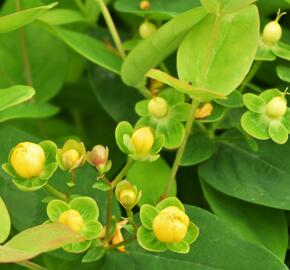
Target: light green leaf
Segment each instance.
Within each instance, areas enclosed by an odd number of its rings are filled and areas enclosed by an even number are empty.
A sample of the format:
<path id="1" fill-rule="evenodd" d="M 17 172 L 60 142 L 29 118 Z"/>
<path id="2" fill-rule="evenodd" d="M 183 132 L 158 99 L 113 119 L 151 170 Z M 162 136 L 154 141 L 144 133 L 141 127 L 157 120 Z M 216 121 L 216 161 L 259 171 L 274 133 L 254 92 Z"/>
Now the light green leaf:
<path id="1" fill-rule="evenodd" d="M 170 173 L 170 168 L 166 162 L 160 158 L 154 162 L 135 162 L 131 168 L 128 172 L 127 177 L 128 181 L 137 186 L 138 189 L 142 191 L 142 195 L 138 204 L 140 206 L 144 204 L 150 204 L 154 205 L 159 202 L 160 198 L 163 194 L 167 185 L 168 180 Z M 176 195 L 176 184 L 175 181 L 170 193 L 171 197 Z"/>
<path id="2" fill-rule="evenodd" d="M 32 88 L 28 86 L 21 85 L 18 85 L 4 89 L 0 89 L 0 111 L 16 105 L 23 102 L 28 100 L 35 95 L 35 90 Z"/>
<path id="3" fill-rule="evenodd" d="M 272 47 L 272 52 L 277 56 L 283 59 L 290 61 L 290 45 L 280 42 L 279 43 Z"/>
<path id="4" fill-rule="evenodd" d="M 70 47 L 84 57 L 94 63 L 104 68 L 117 74 L 121 73 L 120 72 L 122 62 L 121 58 L 117 56 L 110 51 L 105 46 L 105 44 L 98 40 L 87 35 L 69 30 L 59 27 L 53 27 L 52 29 L 60 39 L 61 39 Z"/>
<path id="5" fill-rule="evenodd" d="M 89 249 L 85 256 L 82 258 L 82 262 L 88 263 L 91 262 L 96 261 L 102 258 L 105 254 L 105 248 L 102 246 L 98 246 L 94 247 L 91 247 L 93 248 Z"/>
<path id="6" fill-rule="evenodd" d="M 284 81 L 290 83 L 290 68 L 288 67 L 279 65 L 279 66 L 276 67 L 276 71 L 279 78 Z"/>
<path id="7" fill-rule="evenodd" d="M 56 6 L 58 2 L 55 2 L 48 5 L 44 6 L 37 7 L 20 11 L 0 17 L 0 33 L 4 33 L 15 30 L 30 23 L 45 13 L 50 9 Z"/>
<path id="8" fill-rule="evenodd" d="M 214 92 L 215 94 L 228 95 L 239 86 L 249 71 L 255 57 L 259 39 L 259 17 L 257 8 L 254 6 L 250 6 L 235 13 L 221 16 L 209 15 L 205 18 L 189 32 L 179 47 L 177 57 L 177 67 L 179 78 L 186 82 L 190 82 L 193 88 L 199 88 Z"/>
<path id="9" fill-rule="evenodd" d="M 139 86 L 145 83 L 145 75 L 151 68 L 155 67 L 173 52 L 177 49 L 184 37 L 191 28 L 191 27 L 197 23 L 206 15 L 206 11 L 202 8 L 196 8 L 181 14 L 172 19 L 161 27 L 151 36 L 142 42 L 133 49 L 126 58 L 123 64 L 121 72 L 122 79 L 127 85 L 134 86 Z"/>
<path id="10" fill-rule="evenodd" d="M 229 197 L 213 189 L 208 185 L 202 182 L 203 191 L 210 206 L 214 213 L 224 220 L 228 224 L 238 232 L 245 240 L 264 246 L 275 254 L 280 257 L 281 260 L 284 260 L 286 255 L 288 238 L 286 218 L 283 211 L 269 208 L 252 204 Z"/>
<path id="11" fill-rule="evenodd" d="M 5 204 L 5 203 L 1 197 L 0 198 L 0 221 L 1 219 L 0 226 L 0 243 L 3 243 L 8 237 L 10 233 L 11 225 L 10 216 Z"/>
<path id="12" fill-rule="evenodd" d="M 228 97 L 227 95 L 227 99 L 220 99 L 214 100 L 214 102 L 225 107 L 232 108 L 238 108 L 243 106 L 243 102 L 241 93 L 237 90 L 234 90 Z"/>
<path id="13" fill-rule="evenodd" d="M 45 14 L 39 17 L 38 19 L 43 22 L 52 25 L 60 25 L 74 23 L 81 22 L 85 22 L 86 20 L 86 18 L 79 12 L 75 10 L 59 8 L 48 12 Z"/>

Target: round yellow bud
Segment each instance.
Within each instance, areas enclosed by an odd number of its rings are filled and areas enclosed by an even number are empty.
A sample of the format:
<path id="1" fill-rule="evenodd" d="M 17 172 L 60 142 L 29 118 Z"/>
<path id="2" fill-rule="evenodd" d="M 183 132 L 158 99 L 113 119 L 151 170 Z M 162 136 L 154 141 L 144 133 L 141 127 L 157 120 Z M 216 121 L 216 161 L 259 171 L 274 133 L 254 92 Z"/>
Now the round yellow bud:
<path id="1" fill-rule="evenodd" d="M 283 96 L 273 97 L 272 99 L 266 106 L 266 113 L 268 117 L 275 119 L 277 119 L 281 117 L 286 113 L 287 109 L 287 103 L 284 97 Z"/>
<path id="2" fill-rule="evenodd" d="M 137 194 L 132 190 L 128 189 L 125 189 L 120 191 L 118 198 L 120 202 L 126 209 L 130 209 L 134 207 L 136 203 L 137 198 Z"/>
<path id="3" fill-rule="evenodd" d="M 168 105 L 165 99 L 164 99 L 160 97 L 155 97 L 151 99 L 148 104 L 148 110 L 150 114 L 158 118 L 162 118 L 162 117 L 166 116 L 168 109 Z"/>
<path id="4" fill-rule="evenodd" d="M 282 35 L 282 29 L 278 22 L 276 21 L 271 21 L 264 27 L 263 34 L 263 38 L 264 42 L 270 44 L 274 44 L 278 42 L 281 39 Z"/>
<path id="5" fill-rule="evenodd" d="M 158 27 L 154 26 L 156 25 L 150 22 L 146 21 L 142 23 L 139 28 L 139 35 L 144 39 L 148 38 L 149 37 L 155 32 L 156 32 L 157 28 Z"/>
<path id="6" fill-rule="evenodd" d="M 24 142 L 18 144 L 13 151 L 11 155 L 11 159 L 10 160 L 11 164 L 18 175 L 26 179 L 28 179 L 39 175 L 43 169 L 45 162 L 45 154 L 42 148 L 38 145 L 34 143 L 28 142 Z"/>
<path id="7" fill-rule="evenodd" d="M 72 168 L 77 167 L 80 160 L 80 154 L 75 149 L 72 149 L 65 151 L 62 156 L 62 161 L 65 168 L 66 169 L 74 169 Z"/>
<path id="8" fill-rule="evenodd" d="M 187 215 L 181 210 L 174 206 L 169 206 L 163 210 L 157 215 L 153 221 L 153 231 L 158 240 L 165 243 L 174 243 L 182 241 L 186 235 L 188 229 L 189 223 L 189 219 Z"/>
<path id="9" fill-rule="evenodd" d="M 67 226 L 73 231 L 77 233 L 79 233 L 80 232 L 82 228 L 84 223 L 82 218 L 79 212 L 75 210 L 69 210 L 64 212 L 59 216 L 58 222 Z"/>
<path id="10" fill-rule="evenodd" d="M 154 141 L 154 136 L 151 130 L 152 129 L 148 127 L 144 127 L 139 129 L 134 132 L 131 138 L 133 145 L 135 146 L 136 154 L 148 154 L 153 145 Z"/>
<path id="11" fill-rule="evenodd" d="M 151 5 L 149 1 L 145 0 L 142 0 L 139 5 L 139 8 L 143 10 L 145 10 L 149 9 Z"/>

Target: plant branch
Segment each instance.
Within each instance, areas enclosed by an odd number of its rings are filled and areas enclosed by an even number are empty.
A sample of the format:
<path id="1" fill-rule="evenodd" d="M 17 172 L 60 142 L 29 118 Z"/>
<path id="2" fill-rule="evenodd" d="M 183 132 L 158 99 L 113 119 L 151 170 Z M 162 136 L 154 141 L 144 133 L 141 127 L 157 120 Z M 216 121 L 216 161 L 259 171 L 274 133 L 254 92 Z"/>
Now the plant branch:
<path id="1" fill-rule="evenodd" d="M 246 77 L 244 79 L 241 85 L 238 90 L 242 93 L 245 89 L 248 84 L 254 77 L 261 66 L 262 65 L 262 61 L 255 61 Z"/>
<path id="2" fill-rule="evenodd" d="M 52 186 L 48 184 L 46 184 L 45 187 L 47 191 L 55 197 L 61 200 L 68 202 L 69 200 L 68 196 L 63 193 L 59 191 L 55 188 Z"/>
<path id="3" fill-rule="evenodd" d="M 176 154 L 176 155 L 171 171 L 168 181 L 168 183 L 164 193 L 162 197 L 162 199 L 167 198 L 171 190 L 175 180 L 175 177 L 179 168 L 180 164 L 185 148 L 188 139 L 191 132 L 192 126 L 194 121 L 194 117 L 199 106 L 200 102 L 197 100 L 193 99 L 191 105 L 191 109 L 189 117 L 186 123 L 185 130 L 185 135 L 183 141 Z"/>
<path id="4" fill-rule="evenodd" d="M 123 48 L 122 42 L 119 35 L 115 25 L 108 9 L 106 5 L 103 0 L 96 0 L 98 3 L 100 7 L 102 13 L 110 32 L 116 47 L 121 57 L 124 59 L 126 56 L 125 52 Z"/>
<path id="5" fill-rule="evenodd" d="M 134 160 L 133 160 L 129 158 L 128 158 L 127 162 L 123 168 L 118 174 L 112 182 L 112 188 L 116 187 L 116 186 L 126 175 L 128 171 L 134 163 Z"/>
<path id="6" fill-rule="evenodd" d="M 22 261 L 24 262 L 20 262 L 16 263 L 16 264 L 26 268 L 28 269 L 35 270 L 48 270 L 47 268 L 37 264 L 30 261 Z"/>

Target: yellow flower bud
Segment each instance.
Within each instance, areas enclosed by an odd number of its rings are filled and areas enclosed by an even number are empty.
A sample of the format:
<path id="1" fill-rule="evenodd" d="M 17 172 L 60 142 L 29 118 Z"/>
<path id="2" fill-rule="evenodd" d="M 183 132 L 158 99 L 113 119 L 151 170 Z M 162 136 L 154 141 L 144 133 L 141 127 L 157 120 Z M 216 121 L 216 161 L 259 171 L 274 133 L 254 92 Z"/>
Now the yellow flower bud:
<path id="1" fill-rule="evenodd" d="M 139 129 L 134 132 L 131 138 L 132 142 L 135 147 L 137 155 L 138 154 L 148 154 L 151 149 L 153 145 L 154 141 L 154 136 L 151 130 L 152 129 L 148 127 L 144 127 Z"/>
<path id="2" fill-rule="evenodd" d="M 189 223 L 189 219 L 187 215 L 181 210 L 174 206 L 169 206 L 163 210 L 157 215 L 153 221 L 153 231 L 158 240 L 165 243 L 174 243 L 182 241 L 186 235 L 188 229 Z"/>
<path id="3" fill-rule="evenodd" d="M 157 28 L 158 27 L 154 26 L 156 25 L 150 22 L 146 21 L 142 23 L 139 28 L 139 35 L 144 39 L 148 38 L 149 37 L 155 32 L 156 32 Z"/>
<path id="4" fill-rule="evenodd" d="M 151 99 L 148 104 L 148 110 L 150 114 L 158 118 L 162 118 L 162 117 L 166 116 L 168 109 L 168 105 L 165 99 L 164 99 L 160 97 L 155 97 Z"/>
<path id="5" fill-rule="evenodd" d="M 124 189 L 122 190 L 121 190 L 118 196 L 118 198 L 120 202 L 124 207 L 124 208 L 129 209 L 133 208 L 135 206 L 137 199 L 137 193 L 130 189 Z"/>
<path id="6" fill-rule="evenodd" d="M 278 97 L 274 97 L 271 101 L 267 103 L 266 108 L 266 113 L 268 117 L 275 119 L 277 119 L 281 117 L 286 114 L 287 108 L 287 103 L 284 97 L 285 96 L 279 96 Z"/>
<path id="7" fill-rule="evenodd" d="M 77 150 L 71 149 L 66 151 L 65 151 L 62 156 L 62 162 L 65 168 L 65 169 L 70 170 L 75 168 L 79 166 L 79 165 L 82 160 L 80 159 L 80 155 Z"/>
<path id="8" fill-rule="evenodd" d="M 149 1 L 145 0 L 142 0 L 139 5 L 139 8 L 143 10 L 145 10 L 149 9 L 151 5 Z"/>
<path id="9" fill-rule="evenodd" d="M 11 164 L 18 175 L 26 179 L 27 179 L 38 176 L 40 174 L 44 167 L 45 161 L 45 154 L 42 148 L 38 145 L 34 143 L 28 142 L 22 142 L 17 145 L 12 152 L 10 160 Z"/>
<path id="10" fill-rule="evenodd" d="M 77 233 L 79 233 L 82 229 L 84 223 L 82 218 L 79 212 L 75 210 L 69 210 L 64 212 L 59 216 L 58 222 L 67 226 L 73 231 Z"/>
<path id="11" fill-rule="evenodd" d="M 202 107 L 197 110 L 195 117 L 197 119 L 201 119 L 211 115 L 211 114 L 213 110 L 213 106 L 209 103 L 207 103 L 202 106 Z"/>

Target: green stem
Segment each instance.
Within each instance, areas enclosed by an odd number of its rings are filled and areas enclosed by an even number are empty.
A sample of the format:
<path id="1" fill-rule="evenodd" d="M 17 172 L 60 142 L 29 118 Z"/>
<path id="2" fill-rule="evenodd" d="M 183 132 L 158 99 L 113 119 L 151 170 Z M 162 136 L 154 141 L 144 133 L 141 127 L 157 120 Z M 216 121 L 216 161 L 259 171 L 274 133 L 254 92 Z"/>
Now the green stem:
<path id="1" fill-rule="evenodd" d="M 106 5 L 103 0 L 96 0 L 99 4 L 101 11 L 108 27 L 114 42 L 117 49 L 118 49 L 120 56 L 124 59 L 126 56 L 121 40 L 115 25 L 108 9 Z"/>
<path id="2" fill-rule="evenodd" d="M 151 94 L 149 90 L 144 86 L 140 86 L 142 87 L 138 87 L 137 89 L 141 95 L 142 95 L 146 98 L 148 99 L 151 98 Z"/>
<path id="3" fill-rule="evenodd" d="M 133 213 L 131 209 L 128 209 L 126 210 L 129 223 L 134 227 L 134 228 L 136 232 L 138 228 L 135 222 L 133 217 Z"/>
<path id="4" fill-rule="evenodd" d="M 45 186 L 46 190 L 50 193 L 55 197 L 59 199 L 67 202 L 68 200 L 69 202 L 69 198 L 63 193 L 59 191 L 55 188 L 49 184 L 46 184 Z"/>
<path id="5" fill-rule="evenodd" d="M 131 166 L 132 166 L 134 162 L 135 161 L 129 158 L 128 158 L 127 162 L 125 165 L 115 178 L 111 183 L 112 188 L 111 189 L 107 191 L 107 206 L 106 225 L 106 231 L 105 240 L 107 241 L 111 240 L 109 239 L 110 235 L 110 229 L 112 222 L 112 218 L 113 198 L 113 191 L 116 186 L 126 175 Z"/>
<path id="6" fill-rule="evenodd" d="M 243 81 L 241 85 L 238 90 L 242 93 L 245 89 L 247 85 L 254 77 L 261 66 L 262 65 L 262 61 L 256 61 L 252 66 L 249 72 Z"/>
<path id="7" fill-rule="evenodd" d="M 25 261 L 16 263 L 17 264 L 28 269 L 35 270 L 48 270 L 48 269 L 42 266 L 29 261 Z"/>
<path id="8" fill-rule="evenodd" d="M 171 190 L 175 180 L 175 177 L 179 168 L 180 164 L 185 148 L 188 139 L 191 132 L 192 126 L 194 121 L 194 117 L 199 106 L 200 102 L 197 100 L 193 99 L 191 105 L 191 109 L 189 117 L 186 123 L 185 130 L 185 135 L 183 141 L 176 154 L 176 156 L 172 167 L 167 186 L 163 195 L 162 198 L 167 198 Z"/>

